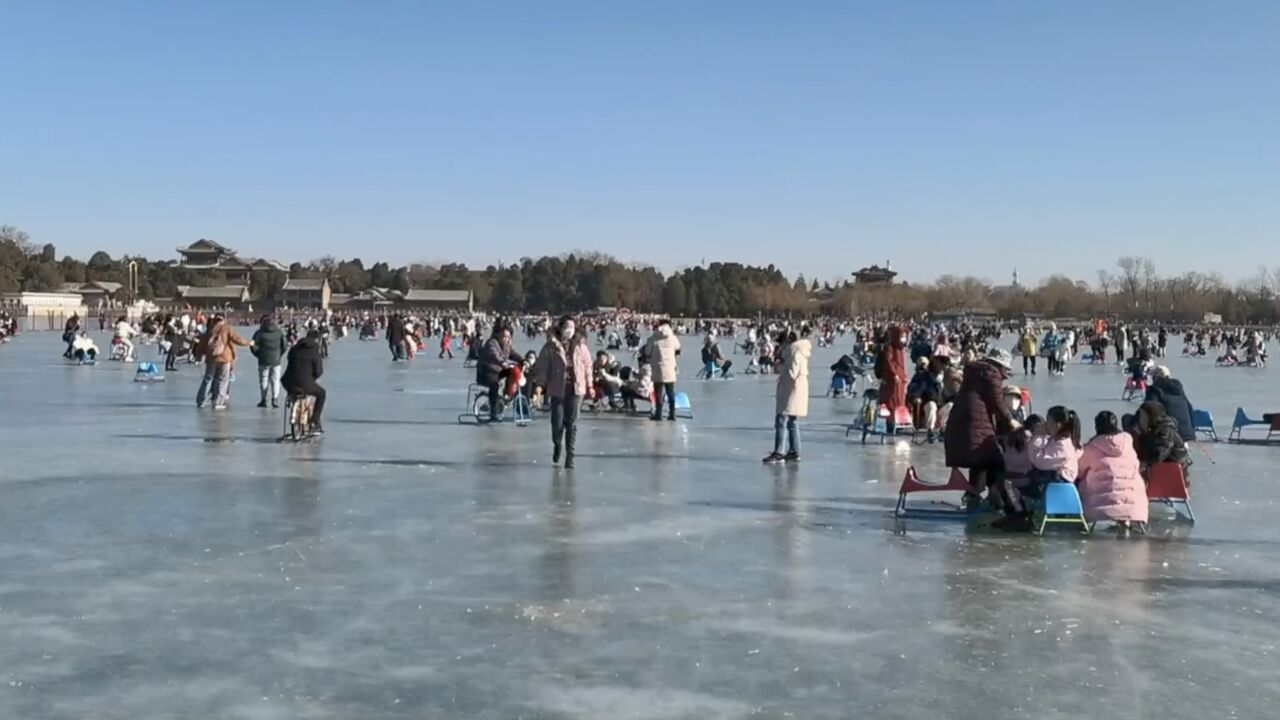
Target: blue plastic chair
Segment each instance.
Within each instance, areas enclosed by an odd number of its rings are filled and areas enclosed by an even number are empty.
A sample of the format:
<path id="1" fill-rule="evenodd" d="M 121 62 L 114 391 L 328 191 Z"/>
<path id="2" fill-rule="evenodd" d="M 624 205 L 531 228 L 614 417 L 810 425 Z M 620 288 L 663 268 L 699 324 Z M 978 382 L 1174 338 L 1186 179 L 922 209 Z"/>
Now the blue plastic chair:
<path id="1" fill-rule="evenodd" d="M 143 361 L 138 363 L 134 379 L 135 382 L 159 382 L 164 380 L 164 376 L 160 375 L 159 368 L 152 362 Z"/>
<path id="2" fill-rule="evenodd" d="M 1228 442 L 1240 442 L 1244 440 L 1243 435 L 1243 430 L 1248 427 L 1253 426 L 1269 426 L 1271 424 L 1263 420 L 1257 420 L 1249 418 L 1243 408 L 1238 407 L 1233 422 L 1231 432 L 1229 433 Z"/>
<path id="3" fill-rule="evenodd" d="M 1042 535 L 1047 523 L 1059 523 L 1080 524 L 1083 533 L 1089 534 L 1091 528 L 1085 518 L 1081 499 L 1075 485 L 1071 483 L 1053 482 L 1047 485 L 1041 503 L 1041 518 L 1036 531 L 1036 535 Z"/>
<path id="4" fill-rule="evenodd" d="M 682 417 L 693 418 L 693 413 L 689 397 L 683 392 L 678 392 L 675 397 L 675 408 L 677 416 Z"/>
<path id="5" fill-rule="evenodd" d="M 1214 425 L 1214 420 L 1210 411 L 1206 410 L 1194 410 L 1192 414 L 1192 423 L 1197 436 L 1202 436 L 1215 442 L 1219 442 L 1219 437 L 1216 432 Z"/>

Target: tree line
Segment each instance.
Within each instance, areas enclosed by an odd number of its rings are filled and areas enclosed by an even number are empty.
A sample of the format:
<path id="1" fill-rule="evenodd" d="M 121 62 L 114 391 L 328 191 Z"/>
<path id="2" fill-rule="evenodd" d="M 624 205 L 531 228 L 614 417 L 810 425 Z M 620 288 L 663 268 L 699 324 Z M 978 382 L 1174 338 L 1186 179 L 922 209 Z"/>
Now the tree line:
<path id="1" fill-rule="evenodd" d="M 605 306 L 684 317 L 749 317 L 757 315 L 920 316 L 926 313 L 992 313 L 1007 319 L 1033 315 L 1049 318 L 1116 316 L 1174 322 L 1199 322 L 1208 313 L 1219 314 L 1226 323 L 1280 323 L 1280 267 L 1259 270 L 1255 277 L 1232 285 L 1217 273 L 1188 272 L 1177 276 L 1160 276 L 1150 258 L 1121 257 L 1113 270 L 1099 270 L 1093 284 L 1055 274 L 1034 287 L 996 286 L 979 278 L 945 275 L 928 284 L 859 285 L 806 282 L 802 276 L 790 281 L 776 266 L 757 267 L 730 262 L 714 262 L 665 275 L 652 266 L 625 262 L 597 252 L 579 252 L 475 269 L 456 263 L 399 266 L 328 256 L 291 264 L 288 275 L 297 278 L 328 278 L 334 293 L 355 294 L 374 287 L 405 291 L 415 288 L 472 290 L 478 308 L 506 313 L 539 312 L 577 312 Z M 112 281 L 128 287 L 130 262 L 137 265 L 139 299 L 173 299 L 180 285 L 224 285 L 225 278 L 190 273 L 166 261 L 96 252 L 84 261 L 68 256 L 59 257 L 53 244 L 35 245 L 26 233 L 11 226 L 0 226 L 0 291 L 56 291 L 66 282 Z M 254 273 L 249 295 L 257 301 L 274 297 L 287 278 L 283 272 Z"/>

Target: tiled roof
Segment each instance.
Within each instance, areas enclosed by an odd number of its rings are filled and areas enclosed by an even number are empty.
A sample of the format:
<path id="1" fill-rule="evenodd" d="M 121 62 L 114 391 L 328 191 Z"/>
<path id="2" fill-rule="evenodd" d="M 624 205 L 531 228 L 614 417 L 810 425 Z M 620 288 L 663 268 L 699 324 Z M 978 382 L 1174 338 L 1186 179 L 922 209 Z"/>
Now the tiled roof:
<path id="1" fill-rule="evenodd" d="M 288 291 L 321 291 L 327 281 L 325 278 L 316 279 L 295 279 L 291 278 L 284 283 L 283 290 Z"/>
<path id="2" fill-rule="evenodd" d="M 412 289 L 403 295 L 406 302 L 435 302 L 466 303 L 471 299 L 471 292 L 467 290 L 424 290 Z"/>
<path id="3" fill-rule="evenodd" d="M 234 250 L 226 247 L 212 240 L 202 238 L 194 242 L 189 246 L 185 248 L 178 248 L 178 252 L 190 251 L 197 252 L 203 251 L 208 252 L 217 252 L 231 254 L 235 254 Z"/>
<path id="4" fill-rule="evenodd" d="M 216 287 L 202 287 L 188 286 L 180 289 L 180 296 L 184 299 L 206 299 L 229 300 L 240 300 L 247 297 L 247 287 L 240 285 L 231 285 Z"/>

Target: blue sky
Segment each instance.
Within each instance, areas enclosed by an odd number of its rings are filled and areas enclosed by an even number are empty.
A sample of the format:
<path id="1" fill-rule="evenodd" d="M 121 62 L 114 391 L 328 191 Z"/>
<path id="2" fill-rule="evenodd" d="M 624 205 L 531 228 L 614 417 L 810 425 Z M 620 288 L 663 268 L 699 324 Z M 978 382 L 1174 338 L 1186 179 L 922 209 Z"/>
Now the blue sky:
<path id="1" fill-rule="evenodd" d="M 165 257 L 196 237 L 212 237 L 249 254 L 292 260 L 331 254 L 395 262 L 461 260 L 475 266 L 586 247 L 668 270 L 714 257 L 766 264 L 826 280 L 885 258 L 914 281 L 952 272 L 1004 281 L 1015 265 L 1032 281 L 1058 271 L 1089 279 L 1123 253 L 1152 256 L 1160 271 L 1217 270 L 1234 279 L 1280 263 L 1280 2 L 1226 2 L 711 2 L 326 2 L 28 2 L 0 0 L 0 83 L 6 102 L 0 120 L 0 220 L 81 256 L 97 249 Z"/>

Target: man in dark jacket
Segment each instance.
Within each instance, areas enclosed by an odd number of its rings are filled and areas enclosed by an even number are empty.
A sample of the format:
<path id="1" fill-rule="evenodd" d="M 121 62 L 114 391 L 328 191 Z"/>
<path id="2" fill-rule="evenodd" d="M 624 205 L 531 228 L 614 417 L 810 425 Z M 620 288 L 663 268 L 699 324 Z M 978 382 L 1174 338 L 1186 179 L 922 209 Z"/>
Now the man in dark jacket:
<path id="1" fill-rule="evenodd" d="M 312 432 L 322 434 L 321 416 L 324 408 L 326 397 L 325 389 L 315 382 L 323 375 L 323 366 L 320 354 L 320 334 L 318 330 L 312 330 L 288 351 L 288 366 L 282 378 L 284 387 L 289 396 L 312 395 L 315 399 L 312 415 Z"/>
<path id="2" fill-rule="evenodd" d="M 394 361 L 405 360 L 405 348 L 404 343 L 406 335 L 403 319 L 396 313 L 387 321 L 386 338 Z"/>
<path id="3" fill-rule="evenodd" d="M 1146 392 L 1145 400 L 1155 402 L 1163 406 L 1168 416 L 1176 421 L 1179 435 L 1184 442 L 1196 441 L 1196 434 L 1192 416 L 1194 411 L 1193 406 L 1186 394 L 1180 381 L 1173 378 L 1169 368 L 1160 365 L 1153 371 L 1153 382 Z"/>
<path id="4" fill-rule="evenodd" d="M 257 359 L 261 397 L 257 407 L 265 408 L 270 394 L 272 408 L 277 408 L 281 385 L 281 361 L 287 351 L 284 334 L 270 315 L 263 315 L 260 328 L 254 333 L 250 350 Z"/>

